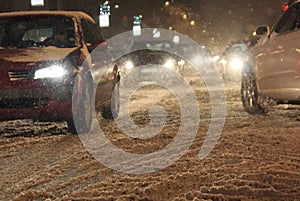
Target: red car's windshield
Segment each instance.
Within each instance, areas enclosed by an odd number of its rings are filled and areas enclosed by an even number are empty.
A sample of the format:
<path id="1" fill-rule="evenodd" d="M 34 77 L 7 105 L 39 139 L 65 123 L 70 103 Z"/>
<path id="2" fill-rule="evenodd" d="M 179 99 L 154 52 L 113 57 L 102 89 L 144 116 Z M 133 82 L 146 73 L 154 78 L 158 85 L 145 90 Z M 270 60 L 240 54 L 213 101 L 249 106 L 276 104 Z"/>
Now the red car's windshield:
<path id="1" fill-rule="evenodd" d="M 39 15 L 35 16 L 19 16 L 0 18 L 0 46 L 6 48 L 21 48 L 36 47 L 45 46 L 68 47 L 74 47 L 76 43 L 76 40 L 74 32 L 74 23 L 72 18 L 61 16 Z"/>

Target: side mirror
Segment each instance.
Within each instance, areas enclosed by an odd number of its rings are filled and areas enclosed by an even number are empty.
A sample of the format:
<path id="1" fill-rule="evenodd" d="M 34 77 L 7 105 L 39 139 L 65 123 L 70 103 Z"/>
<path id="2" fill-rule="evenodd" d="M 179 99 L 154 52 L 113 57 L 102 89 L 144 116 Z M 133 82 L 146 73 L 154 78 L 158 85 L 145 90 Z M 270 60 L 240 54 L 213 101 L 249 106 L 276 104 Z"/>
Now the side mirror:
<path id="1" fill-rule="evenodd" d="M 95 50 L 100 51 L 104 51 L 108 49 L 108 45 L 107 41 L 101 41 L 93 43 L 88 43 L 86 44 L 89 52 L 91 52 Z"/>
<path id="2" fill-rule="evenodd" d="M 106 66 L 112 62 L 113 58 L 109 50 L 109 46 L 107 41 L 100 41 L 102 42 L 98 42 L 88 45 L 90 44 L 87 44 L 88 50 L 89 51 L 91 55 L 92 61 L 96 69 L 100 67 Z"/>
<path id="3" fill-rule="evenodd" d="M 260 25 L 262 26 L 258 26 L 255 30 L 256 35 L 258 36 L 262 36 L 266 34 L 269 35 L 270 34 L 270 30 L 269 26 L 265 25 Z"/>

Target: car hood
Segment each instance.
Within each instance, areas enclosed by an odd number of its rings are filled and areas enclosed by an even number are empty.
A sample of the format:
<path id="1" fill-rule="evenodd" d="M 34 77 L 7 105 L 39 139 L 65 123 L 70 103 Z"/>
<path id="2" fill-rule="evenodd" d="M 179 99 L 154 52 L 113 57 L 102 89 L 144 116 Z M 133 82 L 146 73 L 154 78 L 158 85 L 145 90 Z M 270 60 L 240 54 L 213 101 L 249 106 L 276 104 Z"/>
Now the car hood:
<path id="1" fill-rule="evenodd" d="M 33 63 L 42 61 L 53 60 L 60 60 L 65 58 L 70 54 L 75 51 L 78 47 L 70 48 L 60 48 L 54 47 L 50 46 L 52 47 L 33 48 L 21 49 L 0 49 L 0 62 L 6 61 L 9 62 L 22 62 L 26 63 L 30 62 Z"/>
<path id="2" fill-rule="evenodd" d="M 163 51 L 158 51 L 160 50 L 155 51 L 151 50 L 140 50 L 138 51 L 132 52 L 128 54 L 123 56 L 124 57 L 119 58 L 118 62 L 121 64 L 124 63 L 129 60 L 135 64 L 136 65 L 157 64 L 162 64 L 168 59 L 172 59 L 179 60 L 181 59 L 177 56 L 173 54 Z"/>

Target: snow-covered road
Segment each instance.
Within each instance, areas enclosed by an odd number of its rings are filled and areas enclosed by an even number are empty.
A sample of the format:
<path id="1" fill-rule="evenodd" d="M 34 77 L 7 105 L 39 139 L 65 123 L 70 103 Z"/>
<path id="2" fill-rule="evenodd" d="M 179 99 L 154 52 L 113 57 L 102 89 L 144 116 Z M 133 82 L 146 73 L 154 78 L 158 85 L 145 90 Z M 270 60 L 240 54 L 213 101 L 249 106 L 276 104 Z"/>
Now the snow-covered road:
<path id="1" fill-rule="evenodd" d="M 67 133 L 66 123 L 38 123 L 27 120 L 0 122 L 0 200 L 123 200 L 165 201 L 170 200 L 299 200 L 300 194 L 300 107 L 294 106 L 285 107 L 281 106 L 270 111 L 267 115 L 253 116 L 248 114 L 244 111 L 240 100 L 238 83 L 230 83 L 226 84 L 227 115 L 222 134 L 215 148 L 206 158 L 200 160 L 198 156 L 210 122 L 210 100 L 207 92 L 199 80 L 190 77 L 190 83 L 194 88 L 201 112 L 201 119 L 196 137 L 190 148 L 182 157 L 169 167 L 152 173 L 136 175 L 119 172 L 106 167 L 93 158 L 86 150 L 78 136 Z M 165 108 L 167 117 L 165 126 L 159 134 L 148 140 L 137 139 L 124 134 L 113 121 L 105 120 L 98 116 L 99 124 L 107 137 L 113 144 L 127 152 L 138 153 L 150 153 L 168 145 L 176 136 L 180 123 L 180 109 L 175 97 L 165 89 L 158 87 L 146 87 L 137 91 L 131 98 L 130 108 L 132 120 L 143 128 L 150 120 L 147 108 L 155 103 Z"/>

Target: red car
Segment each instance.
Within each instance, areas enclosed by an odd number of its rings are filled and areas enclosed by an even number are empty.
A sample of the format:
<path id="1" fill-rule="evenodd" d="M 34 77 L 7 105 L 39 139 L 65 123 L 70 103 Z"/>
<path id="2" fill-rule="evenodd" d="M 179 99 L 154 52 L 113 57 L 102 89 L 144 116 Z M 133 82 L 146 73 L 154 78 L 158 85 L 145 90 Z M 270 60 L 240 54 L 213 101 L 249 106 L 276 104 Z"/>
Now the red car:
<path id="1" fill-rule="evenodd" d="M 104 50 L 108 46 L 101 35 L 100 29 L 89 15 L 82 12 L 64 11 L 28 11 L 24 12 L 0 13 L 0 120 L 7 120 L 24 118 L 39 121 L 67 121 L 70 132 L 84 133 L 89 131 L 91 127 L 92 117 L 92 106 L 94 99 L 95 86 L 98 86 L 96 99 L 96 105 L 100 106 L 103 113 L 103 117 L 112 118 L 112 112 L 118 113 L 118 98 L 111 99 L 113 90 L 118 88 L 118 79 L 116 66 L 112 66 L 109 72 L 104 74 L 107 78 L 97 78 L 98 73 L 104 69 L 103 63 L 103 59 L 109 59 L 105 57 L 90 56 L 92 51 L 96 48 Z M 103 82 L 98 85 L 98 80 L 110 80 Z M 115 104 L 110 104 L 112 99 Z M 73 121 L 77 119 L 77 123 Z"/>

